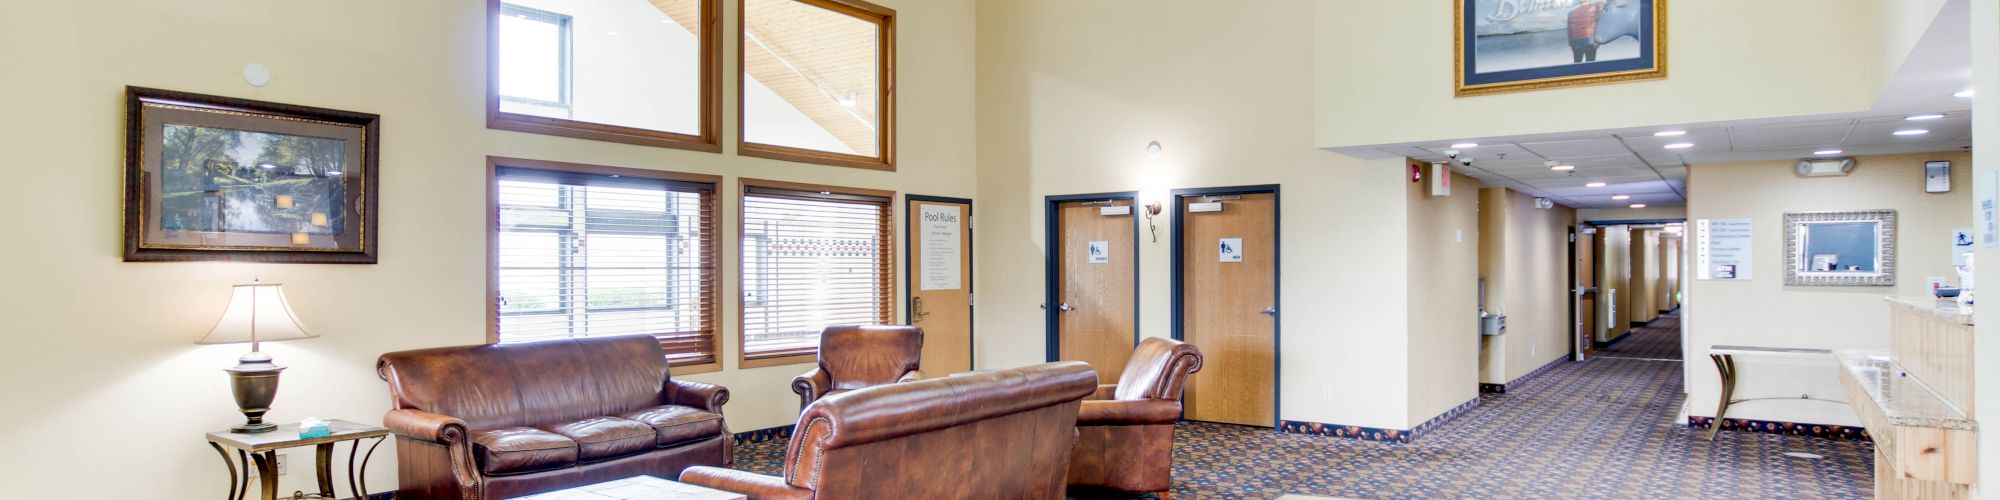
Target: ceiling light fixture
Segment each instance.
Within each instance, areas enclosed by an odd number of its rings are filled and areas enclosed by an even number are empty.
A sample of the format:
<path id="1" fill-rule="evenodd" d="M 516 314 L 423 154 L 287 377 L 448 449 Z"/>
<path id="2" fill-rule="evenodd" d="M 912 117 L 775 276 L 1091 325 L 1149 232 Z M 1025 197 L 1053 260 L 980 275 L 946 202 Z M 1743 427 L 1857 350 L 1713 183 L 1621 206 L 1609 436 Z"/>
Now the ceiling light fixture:
<path id="1" fill-rule="evenodd" d="M 1924 121 L 1942 119 L 1945 115 L 1943 114 L 1924 114 L 1910 115 L 1906 117 L 1906 121 Z"/>
<path id="2" fill-rule="evenodd" d="M 1615 201 L 1620 201 L 1627 200 L 1632 197 L 1628 195 L 1618 194 L 1620 195 L 1615 195 L 1610 198 Z"/>
<path id="3" fill-rule="evenodd" d="M 1971 89 L 1967 89 L 1953 94 L 1954 97 L 1965 98 L 1971 98 L 1975 96 L 1975 90 Z"/>
<path id="4" fill-rule="evenodd" d="M 1826 150 L 1822 150 L 1814 151 L 1813 154 L 1817 156 L 1828 156 L 1842 154 L 1844 150 L 1838 149 L 1828 149 Z"/>
<path id="5" fill-rule="evenodd" d="M 1480 145 L 1476 143 L 1457 143 L 1449 146 L 1454 149 L 1468 149 L 1475 148 Z"/>
<path id="6" fill-rule="evenodd" d="M 1671 131 L 1663 131 L 1653 133 L 1654 137 L 1676 137 L 1685 135 L 1687 132 L 1683 130 L 1673 130 Z"/>
<path id="7" fill-rule="evenodd" d="M 1573 165 L 1555 165 L 1550 167 L 1551 170 L 1564 172 L 1571 171 L 1575 170 L 1577 168 Z"/>
<path id="8" fill-rule="evenodd" d="M 1592 182 L 1585 184 L 1585 187 L 1592 188 L 1602 188 L 1607 186 L 1607 184 L 1603 182 Z"/>
<path id="9" fill-rule="evenodd" d="M 1644 204 L 1632 204 L 1628 207 L 1635 209 L 1644 208 L 1648 205 Z"/>
<path id="10" fill-rule="evenodd" d="M 1905 129 L 1893 132 L 1893 135 L 1900 136 L 1914 136 L 1927 134 L 1929 131 L 1925 129 Z"/>
<path id="11" fill-rule="evenodd" d="M 1684 149 L 1693 147 L 1696 144 L 1690 143 L 1672 143 L 1664 146 L 1665 149 Z"/>

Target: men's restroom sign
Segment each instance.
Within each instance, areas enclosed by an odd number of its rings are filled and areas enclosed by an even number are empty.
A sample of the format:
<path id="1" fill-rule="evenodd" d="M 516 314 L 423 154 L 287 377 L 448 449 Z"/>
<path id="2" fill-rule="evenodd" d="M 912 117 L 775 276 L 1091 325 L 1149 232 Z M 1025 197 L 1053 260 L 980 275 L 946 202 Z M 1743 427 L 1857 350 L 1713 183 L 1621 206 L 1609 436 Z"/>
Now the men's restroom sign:
<path id="1" fill-rule="evenodd" d="M 1109 241 L 1090 241 L 1088 244 L 1088 262 L 1092 264 L 1103 264 L 1109 262 Z"/>
<path id="2" fill-rule="evenodd" d="M 1218 261 L 1225 263 L 1238 263 L 1243 262 L 1244 258 L 1243 251 L 1243 243 L 1241 238 L 1223 238 L 1219 240 L 1218 252 Z"/>

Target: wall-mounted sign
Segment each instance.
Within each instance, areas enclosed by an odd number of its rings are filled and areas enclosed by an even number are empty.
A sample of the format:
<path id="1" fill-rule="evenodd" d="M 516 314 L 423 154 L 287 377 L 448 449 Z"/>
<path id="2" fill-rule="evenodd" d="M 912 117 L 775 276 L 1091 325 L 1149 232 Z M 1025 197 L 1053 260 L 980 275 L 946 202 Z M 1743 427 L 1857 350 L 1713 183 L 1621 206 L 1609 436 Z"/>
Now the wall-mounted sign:
<path id="1" fill-rule="evenodd" d="M 920 225 L 921 243 L 919 260 L 923 263 L 920 290 L 954 290 L 962 288 L 962 242 L 961 207 L 953 205 L 920 205 Z"/>
<path id="2" fill-rule="evenodd" d="M 1971 229 L 1953 229 L 1951 242 L 1952 262 L 1954 266 L 1964 266 L 1968 256 L 1974 252 L 1974 237 Z"/>
<path id="3" fill-rule="evenodd" d="M 1088 263 L 1095 264 L 1103 264 L 1109 262 L 1110 249 L 1108 241 L 1090 241 L 1088 244 Z"/>
<path id="4" fill-rule="evenodd" d="M 1950 191 L 1950 161 L 1930 161 L 1925 163 L 1925 192 L 1930 193 L 1946 193 Z"/>
<path id="5" fill-rule="evenodd" d="M 1748 219 L 1702 219 L 1695 222 L 1695 269 L 1698 280 L 1746 280 L 1752 277 L 1752 246 L 1753 240 L 1752 221 Z"/>
<path id="6" fill-rule="evenodd" d="M 1996 202 L 1996 191 L 2000 191 L 2000 171 L 1986 171 L 1975 180 L 1974 191 L 1977 222 L 1978 240 L 1982 247 L 1993 248 L 2000 245 L 2000 202 Z"/>
<path id="7" fill-rule="evenodd" d="M 1244 258 L 1243 251 L 1243 240 L 1240 238 L 1221 238 L 1219 241 L 1219 254 L 1218 261 L 1226 263 L 1238 263 L 1243 262 Z"/>

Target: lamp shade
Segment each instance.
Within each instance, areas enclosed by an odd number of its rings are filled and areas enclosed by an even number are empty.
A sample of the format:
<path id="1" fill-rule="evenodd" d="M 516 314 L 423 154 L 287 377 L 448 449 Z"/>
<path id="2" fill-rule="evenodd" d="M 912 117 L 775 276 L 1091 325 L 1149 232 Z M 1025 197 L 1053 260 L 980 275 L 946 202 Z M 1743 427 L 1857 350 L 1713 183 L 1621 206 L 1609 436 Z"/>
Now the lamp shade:
<path id="1" fill-rule="evenodd" d="M 230 303 L 218 322 L 207 335 L 196 343 L 203 344 L 251 343 L 303 339 L 316 337 L 296 318 L 283 293 L 281 284 L 252 283 L 241 285 L 235 285 Z"/>

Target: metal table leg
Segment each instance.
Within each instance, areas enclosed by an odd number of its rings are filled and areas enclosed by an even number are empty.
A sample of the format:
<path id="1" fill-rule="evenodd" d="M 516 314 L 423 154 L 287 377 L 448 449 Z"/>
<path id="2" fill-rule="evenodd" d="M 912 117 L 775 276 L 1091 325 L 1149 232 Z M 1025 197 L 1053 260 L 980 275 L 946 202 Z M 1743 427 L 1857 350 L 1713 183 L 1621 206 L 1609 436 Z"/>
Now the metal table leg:
<path id="1" fill-rule="evenodd" d="M 279 482 L 277 464 L 277 451 L 268 451 L 263 453 L 251 455 L 258 468 L 261 493 L 264 500 L 277 500 Z"/>
<path id="2" fill-rule="evenodd" d="M 336 498 L 333 486 L 331 469 L 332 455 L 334 444 L 330 443 L 315 445 L 315 468 L 317 484 L 321 498 Z"/>
<path id="3" fill-rule="evenodd" d="M 357 463 L 354 459 L 362 444 L 360 439 L 353 440 L 350 455 L 348 477 L 350 488 L 355 494 L 357 500 L 368 500 L 369 494 L 366 489 L 366 480 L 365 475 L 368 463 L 372 459 L 372 455 L 376 449 L 385 440 L 387 436 L 376 437 L 369 448 L 367 454 L 361 456 L 357 470 Z"/>
<path id="4" fill-rule="evenodd" d="M 1722 426 L 1727 409 L 1732 399 L 1736 376 L 1733 356 L 1725 354 L 1711 354 L 1710 356 L 1717 368 L 1721 381 L 1720 395 L 1716 411 L 1707 434 L 1707 440 L 1713 440 Z"/>
<path id="5" fill-rule="evenodd" d="M 225 467 L 230 474 L 230 485 L 224 497 L 228 500 L 240 500 L 240 496 L 237 494 L 238 488 L 239 478 L 236 465 L 224 448 L 218 444 L 210 442 L 211 447 L 214 448 L 225 462 Z"/>
<path id="6" fill-rule="evenodd" d="M 249 454 L 239 448 L 237 455 L 238 461 L 242 474 L 243 480 L 241 484 L 237 489 L 236 500 L 244 500 L 248 498 L 248 490 L 250 483 L 250 468 L 252 461 Z"/>

